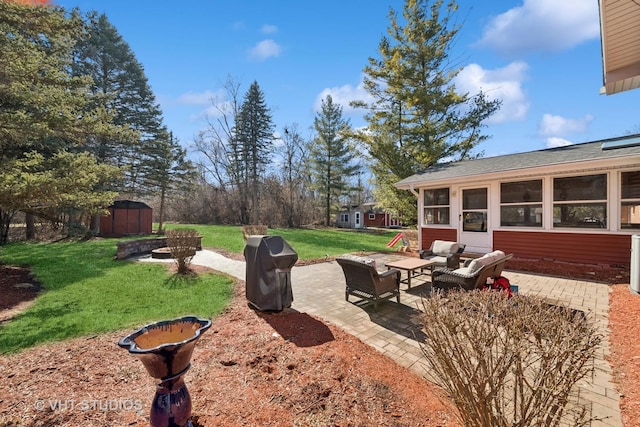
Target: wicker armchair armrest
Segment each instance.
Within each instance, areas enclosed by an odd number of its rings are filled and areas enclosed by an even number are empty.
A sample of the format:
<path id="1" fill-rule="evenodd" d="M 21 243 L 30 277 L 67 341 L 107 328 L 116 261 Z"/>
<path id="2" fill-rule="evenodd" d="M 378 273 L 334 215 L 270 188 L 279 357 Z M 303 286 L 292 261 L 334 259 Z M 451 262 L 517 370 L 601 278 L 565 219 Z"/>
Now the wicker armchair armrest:
<path id="1" fill-rule="evenodd" d="M 459 268 L 460 260 L 460 253 L 456 252 L 457 253 L 449 254 L 447 257 L 447 267 L 455 269 Z"/>
<path id="2" fill-rule="evenodd" d="M 433 280 L 445 280 L 448 278 L 456 278 L 464 280 L 471 279 L 477 277 L 477 273 L 475 274 L 471 274 L 459 273 L 449 269 L 436 269 L 433 273 Z M 451 279 L 454 280 L 456 279 Z"/>
<path id="3" fill-rule="evenodd" d="M 384 278 L 389 276 L 396 275 L 398 276 L 398 279 L 400 277 L 401 273 L 399 270 L 393 268 L 386 271 L 378 273 L 378 275 L 380 278 Z"/>
<path id="4" fill-rule="evenodd" d="M 426 249 L 428 250 L 421 250 L 419 251 L 419 255 L 421 259 L 425 259 L 427 257 L 435 255 L 431 249 Z"/>

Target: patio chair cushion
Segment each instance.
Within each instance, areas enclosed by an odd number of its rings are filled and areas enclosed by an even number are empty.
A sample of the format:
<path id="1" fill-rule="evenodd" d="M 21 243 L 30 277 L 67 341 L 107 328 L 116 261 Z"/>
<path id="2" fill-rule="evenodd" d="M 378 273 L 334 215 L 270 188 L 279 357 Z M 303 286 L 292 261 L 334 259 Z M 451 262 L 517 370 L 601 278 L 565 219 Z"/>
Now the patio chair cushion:
<path id="1" fill-rule="evenodd" d="M 350 254 L 344 254 L 340 256 L 340 258 L 345 259 L 351 260 L 357 262 L 373 267 L 375 270 L 376 266 L 376 260 L 372 258 L 368 257 L 363 257 Z"/>
<path id="2" fill-rule="evenodd" d="M 433 254 L 439 256 L 445 256 L 444 262 L 446 262 L 447 255 L 452 254 L 457 252 L 459 248 L 459 244 L 456 242 L 437 240 L 435 240 L 431 249 Z"/>
<path id="3" fill-rule="evenodd" d="M 495 250 L 497 251 L 490 252 L 486 254 L 479 258 L 473 260 L 467 265 L 468 270 L 468 274 L 473 274 L 478 271 L 484 266 L 489 264 L 505 256 L 504 252 L 500 250 Z"/>

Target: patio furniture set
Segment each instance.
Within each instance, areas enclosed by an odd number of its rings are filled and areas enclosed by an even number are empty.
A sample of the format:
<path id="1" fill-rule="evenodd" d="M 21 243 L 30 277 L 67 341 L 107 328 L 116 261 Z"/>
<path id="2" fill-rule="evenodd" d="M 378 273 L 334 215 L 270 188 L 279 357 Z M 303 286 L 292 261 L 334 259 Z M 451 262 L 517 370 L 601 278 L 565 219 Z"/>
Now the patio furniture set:
<path id="1" fill-rule="evenodd" d="M 460 257 L 466 247 L 463 243 L 435 240 L 428 250 L 420 251 L 420 257 L 403 259 L 386 263 L 387 271 L 379 272 L 376 267 L 376 261 L 371 258 L 346 254 L 336 258 L 344 273 L 346 282 L 345 297 L 346 301 L 352 295 L 374 303 L 374 310 L 377 310 L 378 302 L 395 297 L 400 303 L 400 284 L 406 284 L 409 291 L 413 279 L 430 273 L 432 287 L 439 290 L 448 291 L 455 289 L 468 291 L 481 288 L 489 278 L 496 278 L 500 276 L 506 264 L 513 255 L 508 255 L 499 250 L 488 253 L 478 258 L 466 260 L 460 268 Z M 406 278 L 402 278 L 402 271 L 406 271 Z"/>

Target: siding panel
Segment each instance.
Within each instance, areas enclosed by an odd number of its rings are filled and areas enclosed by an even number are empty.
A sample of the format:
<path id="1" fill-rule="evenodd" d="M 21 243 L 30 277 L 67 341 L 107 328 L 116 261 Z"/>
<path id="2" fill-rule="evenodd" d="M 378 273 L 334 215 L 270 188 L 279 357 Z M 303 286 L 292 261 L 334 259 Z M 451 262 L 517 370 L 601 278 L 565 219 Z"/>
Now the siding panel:
<path id="1" fill-rule="evenodd" d="M 494 249 L 500 249 L 507 253 L 514 253 L 514 257 L 549 259 L 567 262 L 585 264 L 604 264 L 630 267 L 631 235 L 595 233 L 584 234 L 576 233 L 557 233 L 495 230 L 493 236 L 493 243 Z"/>
<path id="2" fill-rule="evenodd" d="M 428 249 L 431 245 L 434 240 L 457 241 L 457 229 L 449 228 L 428 228 L 421 228 L 422 245 L 422 249 Z"/>

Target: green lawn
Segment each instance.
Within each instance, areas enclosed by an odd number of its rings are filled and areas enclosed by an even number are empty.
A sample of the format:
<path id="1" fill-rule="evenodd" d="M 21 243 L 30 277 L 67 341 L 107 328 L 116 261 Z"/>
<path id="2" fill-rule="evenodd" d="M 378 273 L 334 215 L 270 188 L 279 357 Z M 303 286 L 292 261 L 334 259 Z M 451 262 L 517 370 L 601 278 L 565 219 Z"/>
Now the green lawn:
<path id="1" fill-rule="evenodd" d="M 0 327 L 0 353 L 13 352 L 47 342 L 129 328 L 136 328 L 150 322 L 189 314 L 209 318 L 218 315 L 228 303 L 232 295 L 232 280 L 226 276 L 211 273 L 189 278 L 171 275 L 162 264 L 119 261 L 114 259 L 118 239 L 101 239 L 83 242 L 49 243 L 13 243 L 0 248 L 0 263 L 29 266 L 44 290 L 32 306 L 18 317 Z M 388 250 L 386 244 L 398 231 L 376 233 L 329 229 L 316 230 L 304 229 L 269 229 L 269 235 L 280 235 L 292 246 L 302 260 L 319 258 L 357 252 L 378 252 Z M 204 248 L 219 248 L 242 254 L 244 247 L 241 226 L 213 226 L 168 224 L 166 228 L 190 228 L 198 230 L 203 237 L 202 244 Z"/>
<path id="2" fill-rule="evenodd" d="M 128 328 L 136 328 L 152 321 L 167 319 L 189 314 L 209 318 L 221 312 L 228 303 L 232 295 L 233 280 L 223 275 L 209 274 L 188 278 L 171 275 L 164 265 L 113 260 L 117 240 L 107 239 L 86 242 L 35 244 L 10 244 L 0 249 L 0 261 L 7 264 L 29 265 L 44 290 L 31 307 L 17 318 L 0 327 L 0 353 L 12 352 L 46 342 Z"/>
<path id="3" fill-rule="evenodd" d="M 400 230 L 375 232 L 357 231 L 345 229 L 282 229 L 274 228 L 268 230 L 268 234 L 281 236 L 290 244 L 302 260 L 323 258 L 327 255 L 334 256 L 346 253 L 363 252 L 382 252 L 390 249 L 385 246 Z M 189 228 L 197 230 L 203 236 L 202 241 L 203 247 L 212 248 L 221 248 L 236 253 L 243 253 L 244 243 L 240 226 L 166 224 L 164 229 Z"/>

